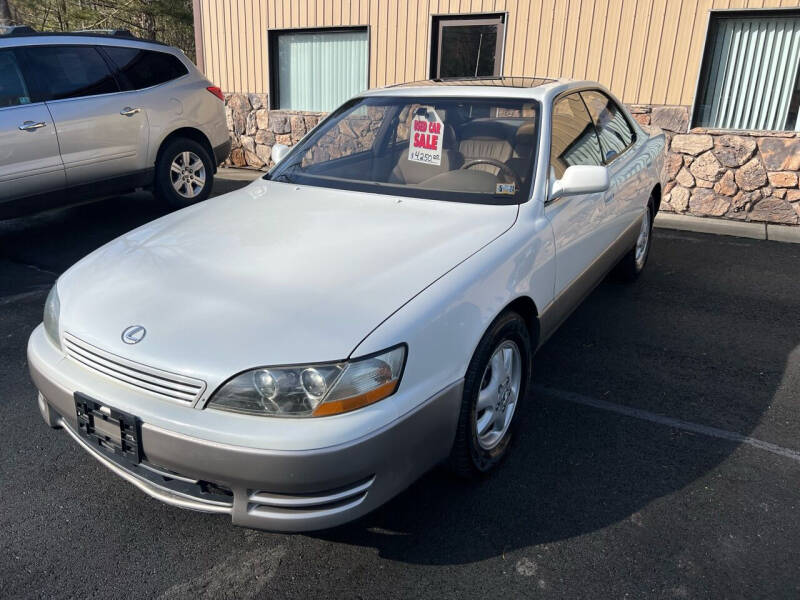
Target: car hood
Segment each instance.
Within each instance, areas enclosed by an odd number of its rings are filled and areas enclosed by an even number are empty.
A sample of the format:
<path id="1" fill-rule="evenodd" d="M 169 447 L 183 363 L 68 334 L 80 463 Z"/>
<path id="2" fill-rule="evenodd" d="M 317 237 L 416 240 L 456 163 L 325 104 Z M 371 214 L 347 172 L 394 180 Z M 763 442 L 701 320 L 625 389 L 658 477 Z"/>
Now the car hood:
<path id="1" fill-rule="evenodd" d="M 403 198 L 292 185 L 258 180 L 245 188 L 166 216 L 116 239 L 80 261 L 59 280 L 62 329 L 98 347 L 145 364 L 198 377 L 212 383 L 245 369 L 257 366 L 346 359 L 361 340 L 392 313 L 450 269 L 508 230 L 515 222 L 518 206 L 497 206 Z M 133 346 L 122 342 L 121 333 L 132 324 L 146 327 L 145 339 Z"/>

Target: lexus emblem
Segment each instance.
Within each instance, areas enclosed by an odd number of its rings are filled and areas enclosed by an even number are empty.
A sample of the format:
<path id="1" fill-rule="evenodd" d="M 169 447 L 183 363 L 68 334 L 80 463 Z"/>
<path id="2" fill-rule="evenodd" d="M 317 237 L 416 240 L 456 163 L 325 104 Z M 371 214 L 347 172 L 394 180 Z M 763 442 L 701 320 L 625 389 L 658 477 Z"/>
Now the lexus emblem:
<path id="1" fill-rule="evenodd" d="M 131 345 L 139 343 L 144 338 L 146 334 L 146 329 L 142 326 L 138 325 L 130 326 L 123 331 L 121 337 L 123 342 Z"/>

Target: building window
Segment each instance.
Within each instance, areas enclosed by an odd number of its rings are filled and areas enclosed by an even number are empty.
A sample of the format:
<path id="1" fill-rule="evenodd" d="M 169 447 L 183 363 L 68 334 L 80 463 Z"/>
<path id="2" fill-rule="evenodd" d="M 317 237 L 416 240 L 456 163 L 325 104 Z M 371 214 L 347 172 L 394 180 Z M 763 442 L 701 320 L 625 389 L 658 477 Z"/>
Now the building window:
<path id="1" fill-rule="evenodd" d="M 800 130 L 798 118 L 798 101 L 800 97 L 800 83 L 798 79 L 800 60 L 800 13 L 751 11 L 746 13 L 739 12 L 711 14 L 693 121 L 695 126 L 725 129 L 774 130 Z"/>
<path id="2" fill-rule="evenodd" d="M 368 33 L 365 27 L 332 30 L 272 31 L 269 35 L 271 63 L 270 95 L 272 108 L 291 110 L 330 112 L 345 101 L 368 87 Z"/>
<path id="3" fill-rule="evenodd" d="M 435 79 L 473 77 L 496 77 L 501 75 L 504 34 L 504 15 L 483 15 L 479 16 L 433 17 L 433 38 L 431 62 L 431 77 Z"/>

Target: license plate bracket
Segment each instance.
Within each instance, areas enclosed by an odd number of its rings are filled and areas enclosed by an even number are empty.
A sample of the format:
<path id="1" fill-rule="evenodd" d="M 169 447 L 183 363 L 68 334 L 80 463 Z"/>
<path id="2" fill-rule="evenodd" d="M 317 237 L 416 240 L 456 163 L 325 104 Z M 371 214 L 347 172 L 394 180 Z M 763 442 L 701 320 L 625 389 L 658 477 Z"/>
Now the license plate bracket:
<path id="1" fill-rule="evenodd" d="M 135 464 L 141 462 L 142 454 L 140 437 L 141 425 L 140 420 L 129 414 L 107 406 L 77 391 L 74 395 L 78 425 L 78 433 L 95 447 L 105 452 L 110 452 Z"/>

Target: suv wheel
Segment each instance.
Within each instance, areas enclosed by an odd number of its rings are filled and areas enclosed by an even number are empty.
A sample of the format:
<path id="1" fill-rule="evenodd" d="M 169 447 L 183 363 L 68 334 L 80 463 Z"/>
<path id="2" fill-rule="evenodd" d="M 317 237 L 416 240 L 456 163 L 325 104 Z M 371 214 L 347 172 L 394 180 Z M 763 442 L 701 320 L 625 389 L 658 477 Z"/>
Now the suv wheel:
<path id="1" fill-rule="evenodd" d="M 178 138 L 168 143 L 161 153 L 156 166 L 155 183 L 155 190 L 157 197 L 165 201 L 170 205 L 176 208 L 181 208 L 208 198 L 213 186 L 213 163 L 205 148 L 196 141 L 185 138 Z"/>

